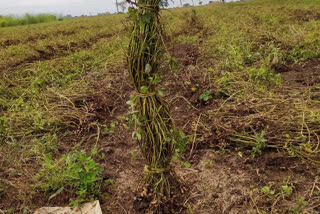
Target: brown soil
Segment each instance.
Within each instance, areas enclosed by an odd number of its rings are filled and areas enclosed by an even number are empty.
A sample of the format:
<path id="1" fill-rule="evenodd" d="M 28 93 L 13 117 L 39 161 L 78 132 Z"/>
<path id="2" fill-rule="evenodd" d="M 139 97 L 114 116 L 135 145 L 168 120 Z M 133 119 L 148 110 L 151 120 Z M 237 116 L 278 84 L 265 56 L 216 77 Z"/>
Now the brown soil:
<path id="1" fill-rule="evenodd" d="M 199 52 L 197 47 L 198 46 L 187 43 L 182 45 L 176 45 L 178 46 L 174 47 L 173 56 L 179 59 L 179 63 L 178 61 L 180 67 L 184 67 L 190 65 L 195 65 L 196 63 L 196 61 L 199 55 Z"/>
<path id="2" fill-rule="evenodd" d="M 22 44 L 25 42 L 18 40 L 6 40 L 2 42 L 0 42 L 0 47 L 6 48 L 7 47 L 14 45 Z M 35 42 L 41 40 L 47 39 L 49 36 L 50 35 L 42 34 L 37 34 L 39 35 L 29 37 L 25 40 L 23 41 L 28 42 Z M 62 35 L 63 36 L 68 36 L 72 35 L 76 33 L 75 31 L 57 31 L 52 34 L 56 36 Z"/>
<path id="3" fill-rule="evenodd" d="M 0 43 L 0 47 L 3 48 L 13 45 L 16 45 L 20 43 L 20 41 L 18 40 L 6 40 Z"/>
<path id="4" fill-rule="evenodd" d="M 297 9 L 292 12 L 292 16 L 296 18 L 298 21 L 307 22 L 311 21 L 312 20 L 320 20 L 320 12 L 316 10 Z"/>
<path id="5" fill-rule="evenodd" d="M 238 156 L 234 153 L 213 153 L 209 150 L 197 151 L 202 156 L 199 162 L 195 164 L 190 168 L 182 168 L 176 163 L 176 171 L 180 177 L 184 179 L 190 188 L 189 196 L 184 202 L 185 206 L 191 205 L 193 212 L 206 214 L 213 213 L 221 214 L 234 213 L 254 213 L 256 209 L 253 205 L 250 196 L 253 188 L 261 187 L 275 183 L 273 184 L 283 183 L 285 179 L 289 178 L 295 188 L 295 194 L 289 197 L 293 199 L 302 192 L 307 193 L 314 182 L 311 170 L 307 170 L 305 165 L 295 158 L 291 158 L 286 154 L 280 153 L 268 152 L 254 161 L 251 159 L 250 154 L 242 157 Z M 143 160 L 140 155 L 137 145 L 133 142 L 129 143 L 128 142 L 118 143 L 108 143 L 107 149 L 109 158 L 104 166 L 113 173 L 109 173 L 108 177 L 112 177 L 116 183 L 109 190 L 106 194 L 111 197 L 110 201 L 106 201 L 105 205 L 110 206 L 112 210 L 105 210 L 106 213 L 137 213 L 134 204 L 135 193 L 139 192 L 140 188 L 143 184 Z M 270 203 L 266 200 L 259 199 L 257 204 L 260 208 L 264 207 L 270 211 Z M 274 208 L 274 213 L 281 213 L 281 207 L 287 205 L 288 201 L 280 201 Z M 137 156 L 135 160 L 130 159 L 129 152 L 135 152 Z M 185 208 L 181 213 L 189 213 Z M 314 209 L 320 211 L 320 207 Z"/>
<path id="6" fill-rule="evenodd" d="M 314 86 L 320 83 L 320 59 L 314 59 L 307 62 L 300 64 L 295 64 L 286 68 L 286 69 L 281 71 L 282 75 L 282 80 L 284 84 L 284 85 L 292 87 L 303 87 Z"/>

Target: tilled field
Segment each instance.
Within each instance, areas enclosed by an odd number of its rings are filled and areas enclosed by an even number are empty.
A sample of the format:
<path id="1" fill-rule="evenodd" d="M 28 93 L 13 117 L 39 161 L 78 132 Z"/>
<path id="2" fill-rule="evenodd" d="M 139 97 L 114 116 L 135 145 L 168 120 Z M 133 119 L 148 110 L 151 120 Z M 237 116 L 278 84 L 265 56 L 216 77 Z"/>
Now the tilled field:
<path id="1" fill-rule="evenodd" d="M 158 87 L 167 89 L 164 94 L 181 135 L 173 165 L 186 189 L 177 195 L 180 199 L 171 213 L 320 213 L 320 160 L 319 156 L 320 134 L 320 22 L 318 13 L 320 5 L 313 1 L 293 1 L 285 4 L 277 1 L 265 0 L 259 1 L 213 5 L 164 11 L 162 16 L 167 34 L 165 40 L 169 54 L 177 58 L 179 66 L 177 72 L 171 72 L 165 57 L 161 65 L 162 81 Z M 0 213 L 32 213 L 37 207 L 53 205 L 66 205 L 98 198 L 101 202 L 104 213 L 144 213 L 149 204 L 136 199 L 142 191 L 144 162 L 136 141 L 132 137 L 132 126 L 128 101 L 134 92 L 127 69 L 126 60 L 130 22 L 125 15 L 73 19 L 61 22 L 0 29 Z M 79 162 L 90 169 L 85 180 L 74 180 Z M 97 180 L 94 185 L 88 181 L 90 176 Z M 81 181 L 87 184 L 84 190 Z"/>

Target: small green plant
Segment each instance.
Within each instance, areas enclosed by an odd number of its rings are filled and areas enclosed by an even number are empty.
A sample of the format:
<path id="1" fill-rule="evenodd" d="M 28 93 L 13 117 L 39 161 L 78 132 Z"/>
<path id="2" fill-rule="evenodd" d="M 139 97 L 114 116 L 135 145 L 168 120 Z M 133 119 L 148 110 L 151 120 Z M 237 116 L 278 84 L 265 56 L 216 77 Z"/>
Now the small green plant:
<path id="1" fill-rule="evenodd" d="M 204 166 L 204 168 L 208 169 L 212 167 L 212 162 L 211 161 L 207 161 Z"/>
<path id="2" fill-rule="evenodd" d="M 191 167 L 191 163 L 190 163 L 186 161 L 182 161 L 181 158 L 182 154 L 185 153 L 187 144 L 190 142 L 191 142 L 193 136 L 191 135 L 186 135 L 183 131 L 179 130 L 177 130 L 175 131 L 176 141 L 176 153 L 174 157 L 174 159 L 179 160 L 181 166 L 184 167 Z"/>
<path id="3" fill-rule="evenodd" d="M 308 205 L 308 202 L 304 200 L 306 199 L 303 197 L 301 197 L 297 199 L 297 203 L 296 204 L 290 211 L 295 214 L 299 214 L 299 213 L 303 212 L 303 208 Z"/>
<path id="4" fill-rule="evenodd" d="M 281 85 L 281 74 L 276 74 L 270 69 L 265 66 L 262 66 L 262 67 L 258 69 L 256 68 L 252 68 L 248 70 L 249 76 L 250 79 L 260 84 L 266 84 L 271 85 L 269 84 Z"/>
<path id="5" fill-rule="evenodd" d="M 289 184 L 285 184 L 281 186 L 281 196 L 284 198 L 292 194 L 293 189 L 292 186 L 288 185 Z"/>
<path id="6" fill-rule="evenodd" d="M 129 152 L 130 156 L 131 156 L 131 160 L 134 161 L 136 161 L 137 158 L 135 153 L 133 152 Z"/>
<path id="7" fill-rule="evenodd" d="M 75 205 L 87 201 L 92 200 L 100 194 L 99 187 L 96 183 L 101 180 L 100 175 L 103 171 L 93 159 L 91 156 L 96 154 L 87 155 L 83 149 L 82 151 L 78 152 L 74 152 L 70 154 L 64 155 L 58 160 L 54 160 L 50 154 L 46 155 L 42 164 L 42 168 L 36 176 L 35 179 L 40 183 L 35 186 L 49 193 L 50 195 L 49 200 L 55 197 L 59 194 L 66 189 L 74 191 L 79 196 L 75 199 L 71 199 L 71 205 Z"/>
<path id="8" fill-rule="evenodd" d="M 261 193 L 270 197 L 273 197 L 275 194 L 275 190 L 271 190 L 271 187 L 267 186 L 265 186 L 261 188 Z"/>
<path id="9" fill-rule="evenodd" d="M 106 179 L 104 183 L 107 187 L 109 185 L 113 185 L 114 184 L 114 180 L 112 179 L 107 179 L 107 181 Z"/>
<path id="10" fill-rule="evenodd" d="M 255 158 L 257 154 L 260 155 L 262 154 L 262 149 L 264 149 L 265 148 L 267 144 L 266 145 L 267 140 L 264 138 L 265 134 L 265 131 L 262 131 L 260 135 L 261 136 L 257 135 L 255 141 L 256 139 L 255 145 L 256 146 L 252 147 L 252 158 Z"/>
<path id="11" fill-rule="evenodd" d="M 167 62 L 169 66 L 170 71 L 174 73 L 175 73 L 179 70 L 178 59 L 175 57 L 167 56 L 168 60 L 167 58 Z"/>
<path id="12" fill-rule="evenodd" d="M 176 134 L 175 132 L 176 138 L 176 152 L 177 154 L 181 154 L 185 152 L 186 150 L 186 146 L 192 139 L 192 135 L 186 135 L 183 131 L 179 130 L 176 130 Z"/>
<path id="13" fill-rule="evenodd" d="M 234 78 L 232 72 L 227 72 L 223 74 L 223 76 L 217 79 L 216 78 L 215 84 L 217 88 L 217 89 L 214 94 L 216 98 L 223 98 L 228 97 L 233 93 L 233 89 L 232 84 L 234 82 Z"/>
<path id="14" fill-rule="evenodd" d="M 293 190 L 293 188 L 292 184 L 289 183 L 289 179 L 290 179 L 289 177 L 287 181 L 283 181 L 280 185 L 274 186 L 274 183 L 270 182 L 269 185 L 267 185 L 261 188 L 260 190 L 261 196 L 264 196 L 269 201 L 279 200 L 279 198 L 283 198 L 284 199 L 292 194 Z"/>
<path id="15" fill-rule="evenodd" d="M 113 133 L 115 131 L 116 125 L 113 121 L 108 125 L 110 126 L 106 125 L 105 125 L 103 130 L 105 131 L 103 132 L 109 133 Z"/>
<path id="16" fill-rule="evenodd" d="M 199 99 L 205 102 L 206 102 L 211 99 L 212 99 L 212 95 L 210 90 L 207 90 L 199 96 Z"/>
<path id="17" fill-rule="evenodd" d="M 306 61 L 306 60 L 314 58 L 319 57 L 319 54 L 320 55 L 318 51 L 313 51 L 312 49 L 308 48 L 302 49 L 304 48 L 294 48 L 293 50 L 288 53 L 287 57 L 287 61 L 292 61 L 290 62 L 298 63 L 302 61 Z"/>
<path id="18" fill-rule="evenodd" d="M 191 163 L 187 161 L 180 161 L 180 165 L 183 167 L 189 168 L 190 166 L 191 168 Z"/>
<path id="19" fill-rule="evenodd" d="M 59 140 L 58 136 L 55 134 L 48 134 L 43 136 L 39 139 L 38 140 L 38 146 L 41 153 L 43 154 L 51 152 L 56 152 L 58 151 L 57 147 L 56 147 Z"/>

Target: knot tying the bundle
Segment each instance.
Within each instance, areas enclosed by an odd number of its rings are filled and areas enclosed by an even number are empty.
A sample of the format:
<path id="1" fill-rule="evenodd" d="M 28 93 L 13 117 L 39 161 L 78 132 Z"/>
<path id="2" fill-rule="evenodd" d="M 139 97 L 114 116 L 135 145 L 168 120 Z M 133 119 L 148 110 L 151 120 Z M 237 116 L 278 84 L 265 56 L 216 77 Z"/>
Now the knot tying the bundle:
<path id="1" fill-rule="evenodd" d="M 156 92 L 141 93 L 140 93 L 136 91 L 135 91 L 134 95 L 137 97 L 142 97 L 142 98 L 155 96 L 156 94 Z"/>
<path id="2" fill-rule="evenodd" d="M 145 4 L 137 3 L 139 4 L 135 4 L 140 8 L 142 8 L 154 10 L 159 10 L 159 5 L 153 5 Z"/>
<path id="3" fill-rule="evenodd" d="M 159 174 L 170 171 L 171 166 L 170 168 L 170 166 L 166 168 L 150 168 L 149 166 L 145 165 L 144 170 L 145 173 L 148 174 Z"/>

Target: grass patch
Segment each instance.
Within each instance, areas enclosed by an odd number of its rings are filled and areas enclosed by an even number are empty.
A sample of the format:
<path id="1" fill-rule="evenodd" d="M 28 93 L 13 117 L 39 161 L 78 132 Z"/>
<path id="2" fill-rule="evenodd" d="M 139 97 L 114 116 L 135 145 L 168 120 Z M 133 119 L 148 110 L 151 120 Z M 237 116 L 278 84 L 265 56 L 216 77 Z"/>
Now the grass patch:
<path id="1" fill-rule="evenodd" d="M 15 16 L 0 16 L 0 28 L 3 27 L 7 27 L 23 25 L 27 25 L 40 23 L 44 23 L 56 21 L 61 21 L 64 19 L 56 15 L 48 14 L 41 14 L 35 15 L 29 14 L 25 14 L 25 15 L 21 17 Z"/>

